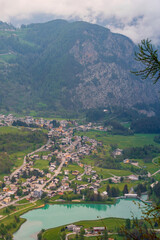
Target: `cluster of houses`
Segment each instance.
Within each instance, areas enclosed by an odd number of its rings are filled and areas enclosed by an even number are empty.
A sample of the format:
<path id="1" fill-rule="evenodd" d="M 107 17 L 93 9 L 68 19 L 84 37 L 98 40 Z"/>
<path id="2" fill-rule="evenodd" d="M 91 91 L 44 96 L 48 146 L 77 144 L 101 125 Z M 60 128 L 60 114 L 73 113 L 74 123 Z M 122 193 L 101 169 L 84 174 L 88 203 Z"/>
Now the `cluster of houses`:
<path id="1" fill-rule="evenodd" d="M 51 121 L 45 120 L 42 118 L 37 120 L 30 116 L 23 118 L 18 118 L 24 121 L 28 124 L 35 123 L 40 126 L 47 125 L 49 126 L 48 138 L 50 139 L 43 150 L 48 152 L 45 154 L 39 154 L 35 153 L 29 154 L 26 162 L 23 167 L 19 168 L 12 177 L 4 177 L 4 183 L 5 185 L 2 192 L 0 194 L 0 205 L 6 204 L 12 200 L 14 195 L 14 199 L 18 199 L 19 197 L 18 191 L 20 187 L 22 196 L 26 196 L 30 199 L 35 198 L 40 198 L 45 191 L 49 197 L 53 196 L 56 194 L 62 195 L 66 191 L 74 191 L 71 187 L 72 181 L 76 180 L 77 188 L 77 193 L 79 193 L 86 188 L 94 191 L 94 193 L 98 193 L 98 188 L 100 188 L 102 180 L 99 179 L 99 176 L 93 168 L 93 167 L 89 165 L 85 165 L 81 163 L 81 159 L 84 155 L 88 155 L 95 151 L 97 147 L 102 144 L 95 140 L 85 136 L 75 136 L 74 133 L 75 130 L 83 130 L 85 131 L 90 129 L 107 130 L 100 126 L 98 127 L 90 123 L 85 126 L 78 126 L 76 122 L 74 122 L 74 126 L 68 128 L 69 121 L 64 120 L 59 122 L 59 125 L 56 129 L 49 125 Z M 48 162 L 48 166 L 47 173 L 42 170 L 34 168 L 34 161 L 38 160 L 40 161 L 42 159 Z M 3 124 L 11 124 L 17 119 L 10 114 L 9 116 L 0 115 L 0 122 L 3 122 Z M 61 163 L 66 167 L 62 175 L 62 169 L 58 174 L 64 177 L 55 176 L 56 171 Z M 120 177 L 113 176 L 111 179 L 113 183 L 120 183 Z M 113 152 L 115 156 L 122 154 L 122 149 L 117 149 Z M 75 164 L 75 170 L 71 171 L 67 168 L 70 163 Z M 138 180 L 138 176 L 132 175 L 127 178 L 130 180 Z M 58 144 L 58 149 L 53 148 L 55 144 L 53 140 L 54 137 L 56 137 L 56 144 Z M 83 169 L 83 173 L 76 169 L 76 165 Z M 105 190 L 101 195 L 106 198 L 107 192 Z M 23 182 L 21 183 L 18 181 L 23 178 Z M 84 177 L 86 182 L 84 185 Z M 54 161 L 52 157 L 53 157 L 54 155 Z M 83 184 L 80 182 L 83 181 Z"/>
<path id="2" fill-rule="evenodd" d="M 14 200 L 18 200 L 20 197 L 25 196 L 30 196 L 29 198 L 41 197 L 42 193 L 43 192 L 39 190 L 41 185 L 42 186 L 45 183 L 46 179 L 44 176 L 44 172 L 42 170 L 31 168 L 30 169 L 28 165 L 25 167 L 19 172 L 18 172 L 11 180 L 9 176 L 5 176 L 4 179 L 4 183 L 2 184 L 6 185 L 2 188 L 2 192 L 0 192 L 0 205 L 8 204 L 9 203 Z M 25 172 L 25 176 L 29 175 L 25 182 L 21 182 L 19 181 L 20 177 L 22 177 Z M 19 190 L 19 189 L 21 189 L 20 193 Z"/>
<path id="3" fill-rule="evenodd" d="M 20 121 L 27 124 L 27 125 L 31 125 L 32 124 L 37 126 L 38 127 L 44 127 L 48 129 L 52 129 L 53 125 L 50 120 L 47 120 L 43 118 L 36 119 L 31 116 L 21 117 L 16 117 L 11 114 L 8 115 L 0 114 L 0 126 L 11 126 L 14 122 L 19 121 Z M 60 125 L 63 127 L 67 125 L 68 123 L 68 121 L 62 120 L 61 122 L 60 120 Z"/>
<path id="4" fill-rule="evenodd" d="M 68 121 L 61 121 L 59 128 L 53 128 L 49 131 L 48 135 L 50 139 L 54 136 L 58 136 L 59 141 L 58 142 L 60 149 L 55 151 L 48 154 L 43 154 L 41 157 L 40 154 L 29 154 L 26 162 L 23 167 L 19 168 L 14 175 L 12 173 L 12 178 L 7 176 L 4 178 L 4 182 L 5 186 L 0 194 L 0 203 L 1 205 L 9 203 L 12 199 L 12 196 L 14 196 L 14 200 L 20 197 L 17 193 L 18 189 L 21 188 L 21 196 L 30 196 L 27 198 L 38 198 L 42 196 L 43 191 L 47 192 L 48 196 L 52 196 L 56 193 L 67 191 L 74 191 L 70 187 L 69 170 L 66 170 L 63 178 L 60 182 L 59 178 L 52 178 L 57 166 L 57 162 L 62 163 L 60 162 L 64 161 L 66 168 L 69 163 L 77 163 L 82 169 L 84 166 L 84 173 L 85 174 L 80 174 L 78 170 L 71 171 L 73 176 L 74 176 L 76 180 L 81 181 L 82 179 L 82 175 L 92 175 L 90 181 L 92 180 L 95 181 L 98 176 L 95 173 L 90 166 L 85 166 L 80 162 L 80 158 L 84 155 L 89 155 L 97 147 L 98 143 L 96 140 L 90 139 L 86 137 L 73 136 L 73 128 L 66 128 Z M 48 173 L 45 175 L 43 170 L 37 169 L 34 168 L 34 161 L 41 159 L 48 161 Z M 12 115 L 7 115 L 8 124 L 12 124 L 15 119 Z M 31 117 L 26 117 L 25 120 L 27 124 L 33 123 L 36 121 Z M 48 150 L 55 145 L 51 140 L 44 150 Z M 57 156 L 56 157 L 56 161 L 52 162 L 51 160 L 53 155 Z M 44 188 L 45 184 L 49 178 L 50 180 L 49 184 Z M 39 125 L 44 123 L 42 119 L 39 119 Z M 6 119 L 4 115 L 0 115 L 0 119 Z M 96 190 L 98 186 L 92 186 L 92 189 Z M 19 180 L 23 178 L 24 183 L 20 183 Z M 85 186 L 80 185 L 78 191 Z"/>
<path id="5" fill-rule="evenodd" d="M 94 227 L 86 228 L 84 229 L 85 233 L 84 233 L 86 237 L 92 236 L 103 235 L 105 230 L 106 230 L 108 229 L 104 226 L 102 227 Z M 82 227 L 83 229 L 83 226 L 81 226 L 72 224 L 68 225 L 66 228 L 69 232 L 73 232 L 75 234 L 79 234 Z M 108 238 L 108 240 L 115 240 L 112 238 Z"/>

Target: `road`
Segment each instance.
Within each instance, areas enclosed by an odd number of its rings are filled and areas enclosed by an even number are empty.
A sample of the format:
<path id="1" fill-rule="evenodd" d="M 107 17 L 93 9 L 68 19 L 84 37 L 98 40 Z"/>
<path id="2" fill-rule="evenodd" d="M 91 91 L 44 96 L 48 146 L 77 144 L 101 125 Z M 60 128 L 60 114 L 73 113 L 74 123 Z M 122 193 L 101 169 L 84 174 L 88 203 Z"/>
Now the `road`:
<path id="1" fill-rule="evenodd" d="M 25 155 L 23 162 L 23 164 L 12 173 L 11 173 L 10 178 L 11 180 L 14 175 L 15 175 L 21 170 L 25 167 L 27 162 L 26 161 L 26 157 Z M 37 149 L 34 151 L 26 155 L 29 157 L 34 154 L 36 153 L 44 150 L 46 146 L 50 144 L 50 139 L 49 139 L 46 144 L 42 146 L 38 149 Z"/>
<path id="2" fill-rule="evenodd" d="M 7 207 L 13 205 L 17 202 L 22 200 L 30 196 L 28 195 L 29 196 L 25 196 L 21 198 L 20 198 L 17 200 L 15 200 L 7 204 L 5 204 L 1 206 L 0 207 L 1 210 L 2 208 Z M 1 220 L 1 219 L 0 218 L 0 220 Z"/>
<path id="3" fill-rule="evenodd" d="M 42 185 L 41 185 L 39 189 L 42 190 L 43 190 L 44 187 L 55 177 L 59 174 L 66 160 L 64 159 L 66 158 L 62 159 L 62 161 L 57 170 L 55 170 L 55 174 L 46 182 Z"/>
<path id="4" fill-rule="evenodd" d="M 30 204 L 29 206 L 25 207 L 26 208 L 20 209 L 18 210 L 13 212 L 13 213 L 8 214 L 10 215 L 6 215 L 0 219 L 0 221 L 8 217 L 9 216 L 10 216 L 18 212 L 24 211 L 25 210 L 29 208 L 31 208 Z M 36 203 L 35 202 L 31 203 L 35 206 L 36 206 Z"/>
<path id="5" fill-rule="evenodd" d="M 153 176 L 160 172 L 160 168 L 159 170 L 152 174 L 151 176 Z"/>

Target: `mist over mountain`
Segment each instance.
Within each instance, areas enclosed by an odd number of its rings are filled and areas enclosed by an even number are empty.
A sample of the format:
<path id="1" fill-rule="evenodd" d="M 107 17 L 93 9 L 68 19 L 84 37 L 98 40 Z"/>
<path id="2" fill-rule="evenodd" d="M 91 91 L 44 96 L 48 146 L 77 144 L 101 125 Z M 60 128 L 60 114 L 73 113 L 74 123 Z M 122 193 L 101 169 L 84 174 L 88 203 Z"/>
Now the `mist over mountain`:
<path id="1" fill-rule="evenodd" d="M 81 111 L 85 109 L 113 106 L 133 107 L 137 104 L 155 104 L 159 99 L 159 89 L 150 80 L 142 81 L 129 71 L 141 68 L 134 59 L 135 45 L 130 39 L 122 35 L 113 33 L 110 30 L 103 27 L 85 22 L 68 22 L 64 20 L 55 20 L 49 22 L 37 24 L 23 25 L 18 29 L 5 23 L 0 23 L 0 108 L 1 111 L 12 111 L 22 113 L 26 113 L 31 111 L 57 113 L 61 114 L 65 111 L 72 113 Z"/>

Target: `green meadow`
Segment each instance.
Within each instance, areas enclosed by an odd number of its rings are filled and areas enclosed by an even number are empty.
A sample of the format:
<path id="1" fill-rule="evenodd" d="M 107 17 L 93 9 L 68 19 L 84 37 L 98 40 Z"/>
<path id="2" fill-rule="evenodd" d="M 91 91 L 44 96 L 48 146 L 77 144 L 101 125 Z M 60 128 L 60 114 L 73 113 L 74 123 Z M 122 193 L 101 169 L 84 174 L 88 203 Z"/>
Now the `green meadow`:
<path id="1" fill-rule="evenodd" d="M 93 131 L 83 132 L 77 132 L 76 134 L 81 136 L 82 135 L 89 136 L 87 137 L 95 139 L 98 141 L 102 142 L 104 145 L 117 144 L 119 148 L 123 148 L 122 149 L 130 147 L 138 147 L 151 144 L 154 145 L 158 146 L 160 145 L 154 142 L 154 136 L 155 138 L 156 134 L 136 134 L 129 136 L 117 135 L 113 135 L 109 134 L 106 132 L 102 131 L 98 131 L 92 130 Z"/>

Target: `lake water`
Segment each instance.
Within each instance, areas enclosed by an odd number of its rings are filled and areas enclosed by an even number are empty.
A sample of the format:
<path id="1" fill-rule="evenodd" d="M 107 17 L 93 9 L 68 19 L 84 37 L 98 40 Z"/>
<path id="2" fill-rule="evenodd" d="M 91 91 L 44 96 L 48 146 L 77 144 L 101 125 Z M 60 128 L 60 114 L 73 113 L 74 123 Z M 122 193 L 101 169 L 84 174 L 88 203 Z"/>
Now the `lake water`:
<path id="1" fill-rule="evenodd" d="M 36 236 L 38 232 L 42 229 L 46 229 L 56 227 L 67 224 L 82 220 L 95 220 L 99 217 L 104 218 L 114 217 L 119 218 L 132 218 L 132 216 L 139 218 L 141 218 L 142 214 L 141 210 L 139 209 L 138 202 L 142 206 L 144 206 L 143 203 L 137 200 L 127 199 L 119 199 L 116 203 L 112 205 L 98 204 L 62 204 L 48 205 L 43 208 L 33 210 L 26 213 L 21 216 L 27 220 L 14 235 L 14 240 L 30 240 L 37 239 Z"/>

